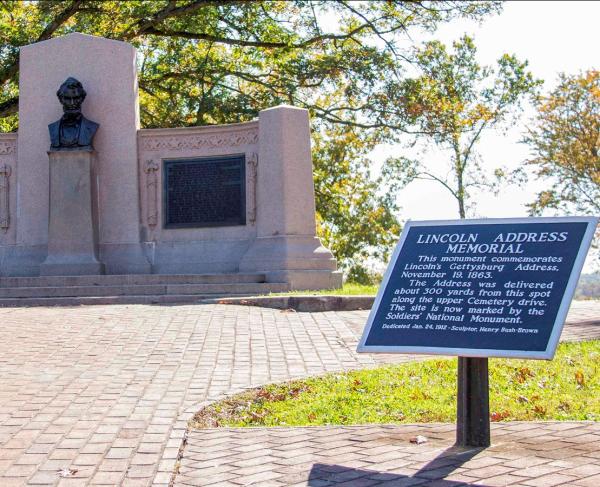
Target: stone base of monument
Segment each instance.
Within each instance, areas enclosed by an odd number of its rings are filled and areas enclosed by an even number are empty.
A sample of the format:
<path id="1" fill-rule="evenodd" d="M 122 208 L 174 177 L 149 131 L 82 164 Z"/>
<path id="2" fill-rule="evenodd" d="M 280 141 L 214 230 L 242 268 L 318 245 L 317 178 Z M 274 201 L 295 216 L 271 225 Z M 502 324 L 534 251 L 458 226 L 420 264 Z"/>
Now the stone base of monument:
<path id="1" fill-rule="evenodd" d="M 93 152 L 83 150 L 63 151 L 49 151 L 49 169 L 50 179 L 49 190 L 48 256 L 40 266 L 40 275 L 76 275 L 103 274 L 104 266 L 97 260 L 97 224 L 96 205 L 94 204 L 92 178 Z"/>
<path id="2" fill-rule="evenodd" d="M 244 256 L 240 264 L 240 272 L 261 272 L 265 274 L 269 282 L 287 282 L 292 290 L 329 289 L 342 287 L 342 272 L 337 270 L 336 261 L 329 250 L 323 247 L 319 239 L 314 236 L 288 235 L 286 236 L 260 237 L 255 240 Z"/>
<path id="3" fill-rule="evenodd" d="M 289 284 L 291 290 L 304 290 L 337 289 L 342 287 L 343 283 L 343 271 L 316 270 L 288 270 L 284 271 L 266 272 L 267 282 L 285 282 Z"/>
<path id="4" fill-rule="evenodd" d="M 176 275 L 161 274 L 113 275 L 88 275 L 21 277 L 0 277 L 0 306 L 41 306 L 103 304 L 147 304 L 170 303 L 197 303 L 202 300 L 236 296 L 250 296 L 289 291 L 290 285 L 284 282 L 267 282 L 266 274 L 254 273 L 228 273 L 226 274 L 198 274 Z"/>
<path id="5" fill-rule="evenodd" d="M 45 245 L 31 246 L 16 246 L 4 247 L 0 246 L 0 276 L 35 276 L 39 275 L 40 264 L 46 259 L 47 253 L 47 249 Z"/>
<path id="6" fill-rule="evenodd" d="M 145 255 L 142 245 L 138 242 L 113 244 L 100 244 L 99 249 L 100 259 L 105 266 L 105 272 L 108 274 L 147 274 L 152 273 L 152 267 Z"/>
<path id="7" fill-rule="evenodd" d="M 62 258 L 59 256 L 53 256 L 53 259 L 44 261 L 40 266 L 40 276 L 65 276 L 88 275 L 98 275 L 104 273 L 104 265 L 98 262 L 78 261 L 75 259 L 69 259 L 69 257 Z M 51 260 L 56 259 L 54 262 Z"/>

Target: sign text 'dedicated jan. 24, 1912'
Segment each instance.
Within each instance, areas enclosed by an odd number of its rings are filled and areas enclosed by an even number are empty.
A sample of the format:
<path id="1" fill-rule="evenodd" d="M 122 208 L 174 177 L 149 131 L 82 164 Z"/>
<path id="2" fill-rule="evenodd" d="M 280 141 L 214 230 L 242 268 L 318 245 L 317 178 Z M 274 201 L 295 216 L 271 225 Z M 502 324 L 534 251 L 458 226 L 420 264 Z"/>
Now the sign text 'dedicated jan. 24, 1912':
<path id="1" fill-rule="evenodd" d="M 496 356 L 501 357 L 552 358 L 554 353 L 578 278 L 598 220 L 586 217 L 471 220 L 407 223 L 381 286 L 358 349 L 362 352 L 428 353 L 480 357 Z"/>

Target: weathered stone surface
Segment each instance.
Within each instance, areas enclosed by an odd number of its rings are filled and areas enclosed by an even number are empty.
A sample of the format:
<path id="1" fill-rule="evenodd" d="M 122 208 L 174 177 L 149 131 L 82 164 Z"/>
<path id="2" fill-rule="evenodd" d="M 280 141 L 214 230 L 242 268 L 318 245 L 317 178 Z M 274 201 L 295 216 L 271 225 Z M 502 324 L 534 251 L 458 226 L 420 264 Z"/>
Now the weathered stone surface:
<path id="1" fill-rule="evenodd" d="M 93 153 L 89 151 L 52 151 L 48 153 L 50 169 L 48 255 L 40 268 L 40 275 L 86 275 L 103 273 L 103 265 L 97 261 L 97 216 L 93 215 L 93 207 L 98 208 L 93 202 L 92 175 Z"/>
<path id="2" fill-rule="evenodd" d="M 341 286 L 341 278 L 332 273 L 336 268 L 336 262 L 330 251 L 324 247 L 315 235 L 315 209 L 310 142 L 310 128 L 308 110 L 284 105 L 261 111 L 259 115 L 259 168 L 257 176 L 257 209 L 256 216 L 257 236 L 240 263 L 240 271 L 251 271 L 266 272 L 270 279 L 277 281 L 284 279 L 291 283 L 293 289 L 315 289 Z M 307 273 L 294 271 L 325 271 Z M 279 201 L 274 205 L 275 194 Z"/>
<path id="3" fill-rule="evenodd" d="M 139 126 L 137 75 L 135 61 L 136 53 L 134 47 L 127 43 L 76 33 L 22 47 L 20 51 L 20 89 L 18 150 L 19 184 L 17 246 L 27 253 L 26 247 L 45 246 L 48 241 L 48 215 L 49 175 L 46 152 L 50 144 L 47 126 L 62 116 L 61 106 L 56 101 L 56 90 L 67 77 L 73 76 L 83 83 L 88 95 L 83 110 L 85 116 L 99 123 L 100 127 L 94 139 L 98 165 L 97 182 L 100 206 L 99 219 L 99 244 L 119 245 L 114 252 L 107 252 L 103 260 L 113 273 L 149 272 L 150 268 L 143 255 L 139 241 L 139 206 L 137 156 L 137 133 Z M 122 253 L 127 253 L 126 257 L 120 258 Z"/>

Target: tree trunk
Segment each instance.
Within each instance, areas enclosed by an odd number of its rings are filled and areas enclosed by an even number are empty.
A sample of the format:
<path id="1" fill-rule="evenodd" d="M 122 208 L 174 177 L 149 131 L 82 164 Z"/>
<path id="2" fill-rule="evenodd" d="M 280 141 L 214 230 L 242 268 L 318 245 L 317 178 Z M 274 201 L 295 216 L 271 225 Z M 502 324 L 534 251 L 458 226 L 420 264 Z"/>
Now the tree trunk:
<path id="1" fill-rule="evenodd" d="M 465 206 L 465 191 L 463 178 L 464 172 L 464 165 L 461 161 L 461 157 L 459 148 L 455 147 L 455 167 L 457 182 L 457 189 L 456 196 L 458 203 L 459 211 L 459 215 L 460 219 L 464 219 L 466 217 Z"/>

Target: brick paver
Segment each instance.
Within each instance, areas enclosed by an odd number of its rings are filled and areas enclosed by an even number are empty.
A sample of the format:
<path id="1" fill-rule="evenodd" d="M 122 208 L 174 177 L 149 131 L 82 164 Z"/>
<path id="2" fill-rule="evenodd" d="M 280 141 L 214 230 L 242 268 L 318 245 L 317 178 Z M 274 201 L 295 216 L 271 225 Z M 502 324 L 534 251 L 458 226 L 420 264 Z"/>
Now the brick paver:
<path id="1" fill-rule="evenodd" d="M 465 485 L 488 486 L 597 486 L 600 470 L 600 423 L 584 422 L 554 422 L 520 423 L 492 423 L 493 446 L 486 449 L 454 448 L 455 424 L 381 425 L 334 427 L 268 428 L 221 428 L 189 431 L 184 456 L 174 485 L 181 486 L 268 485 L 262 481 L 253 482 L 254 478 L 269 479 L 269 485 L 321 487 L 332 486 L 378 486 L 382 487 L 417 486 L 456 487 Z M 227 455 L 215 458 L 206 455 L 208 442 L 228 444 Z M 260 461 L 243 468 L 247 445 L 262 453 Z M 427 442 L 417 445 L 409 441 L 417 435 L 426 436 Z M 333 447 L 333 443 L 345 445 L 343 456 Z"/>
<path id="2" fill-rule="evenodd" d="M 241 306 L 200 305 L 194 306 L 127 306 L 122 305 L 62 308 L 0 308 L 0 486 L 45 485 L 75 486 L 80 485 L 168 485 L 185 435 L 187 421 L 202 404 L 249 387 L 325 372 L 369 366 L 384 362 L 411 360 L 409 356 L 355 354 L 355 347 L 367 314 L 363 312 L 335 313 L 297 313 Z M 565 337 L 597 336 L 600 304 L 575 302 L 571 316 L 573 322 L 588 321 L 585 330 L 577 324 L 567 326 Z M 244 467 L 260 485 L 282 485 L 269 470 L 262 469 L 249 458 Z M 229 453 L 226 447 L 217 441 L 203 444 L 213 462 Z M 221 469 L 216 485 L 240 485 L 231 480 L 232 470 Z M 339 456 L 352 461 L 349 451 L 338 450 Z M 299 458 L 288 457 L 290 469 Z"/>

